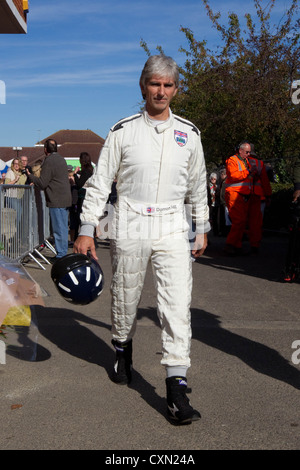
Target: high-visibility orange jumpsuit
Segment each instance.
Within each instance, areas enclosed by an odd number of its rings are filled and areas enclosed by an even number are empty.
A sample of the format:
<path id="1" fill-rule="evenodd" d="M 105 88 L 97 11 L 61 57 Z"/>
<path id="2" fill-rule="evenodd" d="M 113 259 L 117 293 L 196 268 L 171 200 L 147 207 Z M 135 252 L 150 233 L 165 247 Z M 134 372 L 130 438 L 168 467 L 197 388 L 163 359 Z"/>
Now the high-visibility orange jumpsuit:
<path id="1" fill-rule="evenodd" d="M 237 248 L 241 248 L 243 235 L 248 221 L 249 233 L 249 239 L 251 247 L 258 247 L 261 240 L 263 218 L 261 210 L 261 198 L 271 195 L 271 188 L 263 162 L 252 157 L 244 160 L 238 155 L 232 155 L 226 162 L 226 170 L 227 176 L 226 183 L 225 198 L 232 225 L 229 233 L 227 237 L 226 244 Z M 257 170 L 257 175 L 253 178 L 250 173 L 251 166 L 255 166 Z"/>

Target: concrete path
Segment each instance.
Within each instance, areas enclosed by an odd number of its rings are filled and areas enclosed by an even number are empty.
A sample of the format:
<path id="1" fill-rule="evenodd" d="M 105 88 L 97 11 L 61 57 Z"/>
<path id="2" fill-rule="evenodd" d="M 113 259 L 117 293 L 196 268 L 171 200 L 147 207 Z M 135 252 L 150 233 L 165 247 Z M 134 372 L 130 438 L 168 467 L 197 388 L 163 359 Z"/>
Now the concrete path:
<path id="1" fill-rule="evenodd" d="M 45 272 L 32 262 L 25 265 L 28 272 L 40 285 L 45 292 L 45 307 L 34 308 L 33 321 L 29 331 L 9 332 L 7 363 L 0 366 L 0 409 L 1 417 L 0 450 L 114 450 L 115 458 L 120 450 L 181 451 L 190 454 L 199 450 L 244 450 L 275 449 L 286 450 L 299 449 L 300 443 L 300 283 L 288 284 L 279 282 L 287 245 L 286 236 L 265 236 L 260 256 L 231 258 L 221 254 L 225 239 L 210 237 L 210 244 L 202 261 L 193 263 L 194 283 L 192 310 L 193 339 L 192 344 L 192 365 L 188 374 L 192 405 L 202 413 L 202 420 L 187 426 L 173 426 L 166 420 L 165 385 L 165 372 L 161 365 L 160 330 L 156 315 L 156 304 L 151 273 L 149 269 L 138 314 L 138 327 L 134 342 L 134 379 L 131 387 L 114 385 L 108 378 L 114 356 L 110 340 L 110 295 L 109 288 L 111 273 L 108 242 L 100 242 L 97 251 L 105 276 L 105 288 L 99 300 L 85 307 L 73 306 L 59 296 L 50 276 L 51 267 L 47 266 Z"/>

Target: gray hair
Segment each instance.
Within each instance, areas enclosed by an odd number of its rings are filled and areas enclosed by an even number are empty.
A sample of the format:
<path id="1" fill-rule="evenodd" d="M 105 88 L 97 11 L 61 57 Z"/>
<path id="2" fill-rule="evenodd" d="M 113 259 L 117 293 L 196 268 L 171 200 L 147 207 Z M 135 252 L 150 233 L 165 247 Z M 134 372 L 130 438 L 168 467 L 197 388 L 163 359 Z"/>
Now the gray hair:
<path id="1" fill-rule="evenodd" d="M 179 69 L 176 63 L 171 57 L 161 54 L 159 55 L 150 56 L 144 66 L 140 79 L 140 86 L 145 88 L 147 81 L 148 82 L 154 74 L 160 77 L 166 76 L 172 78 L 174 81 L 177 89 L 179 85 Z"/>
<path id="2" fill-rule="evenodd" d="M 244 141 L 239 144 L 239 148 L 244 149 L 245 149 L 246 146 L 249 145 L 251 146 L 250 142 L 246 141 Z"/>

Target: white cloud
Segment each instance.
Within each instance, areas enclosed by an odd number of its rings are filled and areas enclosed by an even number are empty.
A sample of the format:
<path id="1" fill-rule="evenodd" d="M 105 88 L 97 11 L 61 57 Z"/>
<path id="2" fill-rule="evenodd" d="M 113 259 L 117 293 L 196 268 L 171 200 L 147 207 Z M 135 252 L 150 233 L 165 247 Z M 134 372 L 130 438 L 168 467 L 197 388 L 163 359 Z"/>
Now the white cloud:
<path id="1" fill-rule="evenodd" d="M 15 56 L 13 61 L 9 56 L 1 60 L 1 69 L 4 70 L 24 69 L 29 70 L 33 68 L 49 67 L 51 61 L 57 67 L 67 63 L 71 60 L 76 60 L 75 65 L 80 65 L 78 61 L 85 58 L 89 60 L 105 56 L 110 57 L 123 53 L 137 52 L 141 49 L 138 43 L 132 42 L 126 42 L 122 43 L 119 41 L 114 43 L 110 42 L 72 41 L 73 42 L 63 41 L 57 42 L 52 41 L 45 43 L 39 43 L 38 48 L 35 43 L 26 43 L 26 53 L 24 56 L 24 50 L 21 48 L 15 51 Z"/>
<path id="2" fill-rule="evenodd" d="M 43 73 L 31 75 L 21 78 L 12 78 L 7 81 L 7 87 L 9 90 L 21 88 L 35 87 L 39 87 L 76 86 L 80 85 L 84 86 L 88 86 L 108 84 L 121 84 L 124 86 L 137 82 L 137 77 L 140 72 L 140 67 L 132 66 L 115 67 L 73 71 L 69 72 L 63 72 Z"/>
<path id="3" fill-rule="evenodd" d="M 74 17 L 82 18 L 84 16 L 92 20 L 95 19 L 95 15 L 99 15 L 98 19 L 113 15 L 118 15 L 118 16 L 126 14 L 126 18 L 130 15 L 139 16 L 147 16 L 150 11 L 153 11 L 153 7 L 151 3 L 146 0 L 124 1 L 116 1 L 112 2 L 97 0 L 87 0 L 83 1 L 79 0 L 52 0 L 50 4 L 49 3 L 42 5 L 40 4 L 40 0 L 31 0 L 30 20 L 36 22 L 48 22 L 53 21 L 58 22 L 65 21 L 69 19 L 74 19 Z M 170 10 L 170 6 L 162 3 L 160 11 Z M 80 23 L 76 26 L 80 27 Z"/>

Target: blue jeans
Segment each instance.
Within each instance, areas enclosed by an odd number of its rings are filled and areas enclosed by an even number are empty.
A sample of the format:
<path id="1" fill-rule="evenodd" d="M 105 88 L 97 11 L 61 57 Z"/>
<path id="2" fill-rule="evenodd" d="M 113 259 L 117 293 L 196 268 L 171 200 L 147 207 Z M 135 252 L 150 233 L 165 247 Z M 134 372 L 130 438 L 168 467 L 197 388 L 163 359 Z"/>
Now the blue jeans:
<path id="1" fill-rule="evenodd" d="M 54 208 L 50 207 L 49 211 L 55 244 L 55 248 L 57 253 L 57 258 L 60 258 L 66 255 L 68 250 L 68 209 L 64 208 Z"/>

